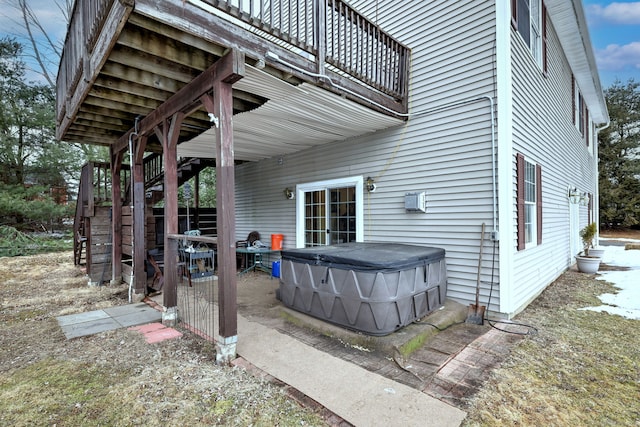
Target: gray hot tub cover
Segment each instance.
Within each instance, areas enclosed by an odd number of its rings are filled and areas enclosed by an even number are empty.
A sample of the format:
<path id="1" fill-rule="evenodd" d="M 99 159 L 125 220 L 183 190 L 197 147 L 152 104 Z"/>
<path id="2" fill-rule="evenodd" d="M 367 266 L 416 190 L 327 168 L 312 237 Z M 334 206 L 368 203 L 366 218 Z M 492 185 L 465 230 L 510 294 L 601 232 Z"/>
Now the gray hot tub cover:
<path id="1" fill-rule="evenodd" d="M 297 249 L 282 250 L 282 259 L 294 262 L 360 271 L 369 271 L 373 270 L 383 272 L 411 269 L 421 265 L 432 263 L 445 257 L 445 249 L 396 243 L 372 243 L 355 242 L 336 245 L 320 246 Z"/>

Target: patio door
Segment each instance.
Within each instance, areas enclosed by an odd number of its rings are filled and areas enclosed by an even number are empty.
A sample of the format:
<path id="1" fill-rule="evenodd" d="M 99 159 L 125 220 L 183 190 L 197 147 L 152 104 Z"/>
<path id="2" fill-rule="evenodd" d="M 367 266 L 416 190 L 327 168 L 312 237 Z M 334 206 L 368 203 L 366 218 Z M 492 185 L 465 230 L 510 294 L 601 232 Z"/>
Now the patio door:
<path id="1" fill-rule="evenodd" d="M 333 180 L 297 185 L 297 247 L 307 247 L 345 243 L 363 240 L 363 222 L 362 218 L 363 206 L 362 200 L 363 188 L 363 177 L 353 177 L 342 179 Z"/>

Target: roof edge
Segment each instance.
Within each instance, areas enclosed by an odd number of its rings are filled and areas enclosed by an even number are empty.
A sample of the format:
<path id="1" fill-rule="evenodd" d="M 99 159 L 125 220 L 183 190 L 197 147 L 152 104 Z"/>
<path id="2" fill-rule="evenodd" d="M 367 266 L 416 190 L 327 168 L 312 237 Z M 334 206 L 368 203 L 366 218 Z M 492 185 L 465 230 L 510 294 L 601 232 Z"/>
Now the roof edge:
<path id="1" fill-rule="evenodd" d="M 546 0 L 545 4 L 552 23 L 562 25 L 554 25 L 554 27 L 577 83 L 583 96 L 589 107 L 594 123 L 606 123 L 610 120 L 595 57 L 584 10 L 581 0 Z"/>

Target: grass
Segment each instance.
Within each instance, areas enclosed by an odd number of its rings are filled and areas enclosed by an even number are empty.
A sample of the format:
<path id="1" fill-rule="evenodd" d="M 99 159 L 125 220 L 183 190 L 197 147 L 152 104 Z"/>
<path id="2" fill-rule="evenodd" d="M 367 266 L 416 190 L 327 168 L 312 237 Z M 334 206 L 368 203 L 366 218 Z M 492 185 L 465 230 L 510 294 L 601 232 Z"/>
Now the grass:
<path id="1" fill-rule="evenodd" d="M 11 376 L 0 378 L 0 419 L 3 425 L 85 425 L 99 422 L 105 425 L 115 425 L 118 420 L 118 396 L 110 391 L 127 377 L 125 371 L 114 372 L 102 371 L 93 365 L 85 363 L 76 363 L 49 358 L 14 371 Z"/>
<path id="2" fill-rule="evenodd" d="M 432 335 L 425 333 L 416 335 L 416 336 L 402 345 L 399 349 L 400 354 L 404 357 L 408 356 L 423 346 L 428 337 Z"/>
<path id="3" fill-rule="evenodd" d="M 225 380 L 210 370 L 216 367 L 198 367 L 187 362 L 172 366 L 170 370 L 162 366 L 157 369 L 149 368 L 139 371 L 126 366 L 114 367 L 91 363 L 48 358 L 14 371 L 8 376 L 0 377 L 0 424 L 5 425 L 121 426 L 138 425 L 256 425 L 260 426 L 287 425 L 319 425 L 323 423 L 312 413 L 305 413 L 274 386 L 258 383 L 239 370 L 224 375 Z M 199 377 L 197 382 L 188 381 L 193 376 Z"/>
<path id="4" fill-rule="evenodd" d="M 583 310 L 581 308 L 601 304 L 596 295 L 616 291 L 612 285 L 575 272 L 567 272 L 522 313 L 517 320 L 538 326 L 539 335 L 521 342 L 473 400 L 465 426 L 526 425 L 562 426 L 567 425 L 593 426 L 614 425 L 624 426 L 637 425 L 640 418 L 640 329 L 637 321 L 609 314 Z"/>

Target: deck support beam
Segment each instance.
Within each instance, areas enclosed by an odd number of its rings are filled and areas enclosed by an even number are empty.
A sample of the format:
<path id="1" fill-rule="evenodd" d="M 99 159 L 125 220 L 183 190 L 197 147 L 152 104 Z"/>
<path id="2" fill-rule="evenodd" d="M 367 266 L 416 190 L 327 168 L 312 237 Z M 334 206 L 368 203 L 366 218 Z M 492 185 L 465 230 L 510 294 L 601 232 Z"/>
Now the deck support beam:
<path id="1" fill-rule="evenodd" d="M 177 277 L 176 266 L 177 241 L 168 236 L 178 234 L 177 161 L 177 147 L 182 121 L 189 115 L 203 106 L 216 120 L 216 159 L 219 291 L 219 363 L 227 363 L 236 356 L 237 324 L 235 231 L 234 158 L 232 117 L 233 113 L 233 84 L 245 76 L 245 59 L 243 53 L 234 49 L 181 89 L 138 123 L 138 127 L 125 133 L 114 146 L 113 151 L 117 153 L 127 149 L 130 133 L 138 134 L 140 139 L 154 131 L 163 147 L 165 207 L 165 239 L 163 304 L 166 310 L 163 322 L 171 324 L 177 320 Z M 145 273 L 136 272 L 136 284 L 138 275 Z M 136 154 L 142 155 L 143 149 Z M 143 220 L 136 218 L 136 223 Z"/>
<path id="2" fill-rule="evenodd" d="M 163 316 L 163 323 L 173 327 L 177 320 L 176 312 L 177 308 L 177 266 L 176 255 L 178 251 L 176 239 L 169 239 L 169 234 L 178 234 L 178 189 L 177 166 L 177 146 L 180 128 L 185 115 L 181 112 L 175 112 L 171 118 L 164 119 L 162 123 L 155 128 L 155 132 L 162 144 L 163 150 L 164 182 L 164 217 L 165 225 L 164 245 L 165 249 L 164 256 L 164 272 L 165 270 L 163 297 L 163 304 L 166 310 Z"/>
<path id="3" fill-rule="evenodd" d="M 235 231 L 235 182 L 233 134 L 233 127 L 232 123 L 233 107 L 232 84 L 218 78 L 213 81 L 213 96 L 203 95 L 201 100 L 206 109 L 217 120 L 216 133 L 216 185 L 217 189 L 216 200 L 218 232 L 218 268 L 219 332 L 220 338 L 217 343 L 216 362 L 220 364 L 227 363 L 236 357 L 237 333 L 237 293 Z"/>
<path id="4" fill-rule="evenodd" d="M 120 176 L 122 166 L 123 152 L 115 153 L 111 146 L 110 151 L 110 161 L 111 183 L 112 181 L 111 192 L 112 208 L 111 217 L 112 237 L 113 235 L 111 252 L 112 256 L 112 269 L 111 284 L 116 285 L 120 284 L 122 280 L 122 207 L 121 181 Z"/>
<path id="5" fill-rule="evenodd" d="M 145 197 L 143 160 L 144 152 L 146 147 L 147 137 L 143 135 L 142 137 L 138 138 L 133 146 L 133 156 L 134 162 L 132 174 L 133 190 L 133 237 L 134 247 L 133 260 L 134 288 L 136 294 L 144 296 L 146 292 L 146 285 L 147 279 L 145 270 L 146 248 Z"/>

